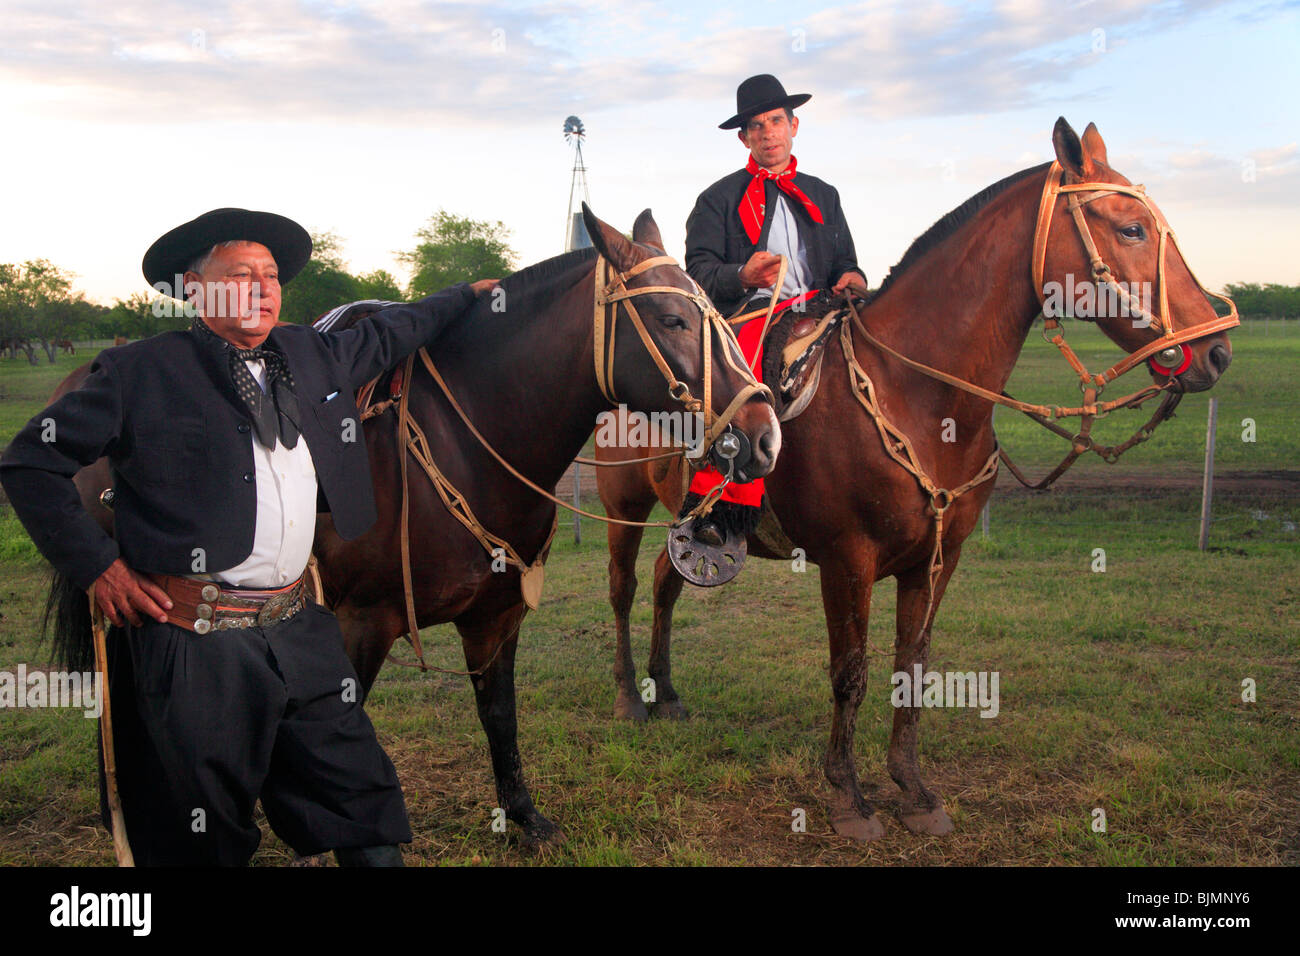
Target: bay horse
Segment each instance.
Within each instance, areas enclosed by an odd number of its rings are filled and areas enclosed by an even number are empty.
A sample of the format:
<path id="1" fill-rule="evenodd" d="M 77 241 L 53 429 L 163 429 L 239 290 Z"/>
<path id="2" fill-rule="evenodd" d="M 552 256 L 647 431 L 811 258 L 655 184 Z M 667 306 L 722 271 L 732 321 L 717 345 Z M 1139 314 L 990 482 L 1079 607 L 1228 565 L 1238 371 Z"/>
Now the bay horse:
<path id="1" fill-rule="evenodd" d="M 1129 317 L 1097 318 L 1104 332 L 1137 362 L 1170 343 L 1183 350 L 1185 368 L 1152 378 L 1175 392 L 1209 389 L 1232 358 L 1225 330 L 1237 317 L 1219 318 L 1179 253 L 1166 256 L 1166 223 L 1130 182 L 1109 166 L 1104 142 L 1093 124 L 1079 137 L 1062 117 L 1053 132 L 1056 163 L 1022 171 L 990 186 L 938 221 L 911 246 L 846 333 L 826 346 L 819 389 L 802 415 L 783 424 L 783 452 L 767 483 L 767 500 L 788 540 L 818 566 L 829 640 L 833 717 L 823 771 L 831 786 L 830 821 L 836 833 L 862 841 L 878 839 L 885 829 L 861 791 L 854 755 L 855 722 L 866 684 L 869 615 L 874 582 L 892 574 L 898 581 L 894 673 L 926 670 L 933 619 L 967 538 L 992 490 L 997 461 L 990 400 L 952 386 L 886 353 L 864 338 L 868 333 L 907 358 L 994 393 L 1001 393 L 1043 302 L 1045 283 L 1071 276 L 1119 278 L 1157 283 L 1167 337 Z M 641 527 L 608 526 L 610 597 L 616 624 L 616 717 L 646 719 L 631 658 L 629 624 Z M 887 757 L 888 772 L 902 791 L 901 820 L 912 833 L 944 834 L 953 828 L 942 801 L 922 780 L 918 758 L 918 706 L 896 708 Z M 659 499 L 674 514 L 684 498 L 680 471 L 645 464 L 597 469 L 599 492 L 609 517 L 639 521 Z M 648 672 L 655 685 L 654 714 L 679 718 L 687 712 L 671 680 L 670 644 L 673 608 L 684 584 L 664 549 L 655 565 L 653 630 Z M 934 496 L 906 466 L 899 435 L 909 438 L 915 461 L 939 490 L 977 482 L 957 497 Z M 898 431 L 886 434 L 854 393 L 862 383 L 849 357 L 870 377 L 879 411 Z M 747 541 L 751 556 L 791 560 L 752 534 Z M 642 459 L 642 450 L 602 447 L 596 456 L 609 461 Z M 1077 203 L 1097 256 L 1085 252 L 1084 226 L 1070 221 Z M 1120 184 L 1121 191 L 1071 189 L 1082 184 Z"/>
<path id="2" fill-rule="evenodd" d="M 749 374 L 733 334 L 690 278 L 662 252 L 662 241 L 649 209 L 639 216 L 634 230 L 647 241 L 635 244 L 584 208 L 584 219 L 594 248 L 567 253 L 509 276 L 436 342 L 436 367 L 468 419 L 490 445 L 529 480 L 551 492 L 591 434 L 598 414 L 613 407 L 610 396 L 643 414 L 683 412 L 682 396 L 709 396 L 711 405 L 749 444 L 733 466 L 749 478 L 768 474 L 779 450 L 781 432 L 766 391 Z M 412 600 L 418 628 L 452 621 L 459 632 L 495 775 L 498 804 L 532 844 L 558 835 L 557 826 L 537 811 L 526 785 L 517 744 L 514 666 L 517 639 L 526 608 L 519 570 L 493 558 L 416 471 L 408 482 Z M 401 554 L 404 455 L 411 455 L 399 431 L 398 415 L 390 410 L 363 421 L 378 516 L 368 532 L 350 541 L 340 538 L 328 513 L 318 516 L 314 549 L 326 604 L 336 614 L 364 695 L 368 692 L 396 639 L 409 630 Z M 418 361 L 404 386 L 410 420 L 420 428 L 439 470 L 461 494 L 482 527 L 501 537 L 530 564 L 545 561 L 556 520 L 556 506 L 509 473 L 477 439 Z M 89 631 L 85 595 L 57 575 L 49 604 L 57 615 L 56 647 L 65 653 Z M 98 501 L 110 481 L 107 461 L 102 459 L 75 476 L 85 507 L 110 530 L 111 516 Z M 607 267 L 617 274 L 611 283 L 601 277 L 602 301 L 596 299 L 598 272 Z M 64 382 L 56 396 L 84 379 L 87 365 Z"/>

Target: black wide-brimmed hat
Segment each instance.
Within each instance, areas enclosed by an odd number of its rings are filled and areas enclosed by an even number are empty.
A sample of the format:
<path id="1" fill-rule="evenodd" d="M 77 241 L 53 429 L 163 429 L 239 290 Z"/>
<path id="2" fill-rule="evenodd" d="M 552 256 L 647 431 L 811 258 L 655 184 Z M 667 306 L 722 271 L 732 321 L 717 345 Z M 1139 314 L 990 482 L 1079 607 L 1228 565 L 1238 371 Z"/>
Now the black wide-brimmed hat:
<path id="1" fill-rule="evenodd" d="M 811 94 L 787 95 L 783 86 L 775 76 L 768 74 L 761 74 L 749 78 L 742 82 L 737 90 L 737 113 L 718 127 L 722 129 L 740 128 L 753 116 L 775 109 L 784 108 L 794 109 L 804 104 L 811 98 Z"/>
<path id="2" fill-rule="evenodd" d="M 142 269 L 147 282 L 155 287 L 160 283 L 171 283 L 176 275 L 184 273 L 195 259 L 221 242 L 240 240 L 260 243 L 270 251 L 278 267 L 280 285 L 288 283 L 309 261 L 312 250 L 311 236 L 301 225 L 287 218 L 273 213 L 236 208 L 222 208 L 210 211 L 165 233 L 150 246 L 142 261 Z"/>

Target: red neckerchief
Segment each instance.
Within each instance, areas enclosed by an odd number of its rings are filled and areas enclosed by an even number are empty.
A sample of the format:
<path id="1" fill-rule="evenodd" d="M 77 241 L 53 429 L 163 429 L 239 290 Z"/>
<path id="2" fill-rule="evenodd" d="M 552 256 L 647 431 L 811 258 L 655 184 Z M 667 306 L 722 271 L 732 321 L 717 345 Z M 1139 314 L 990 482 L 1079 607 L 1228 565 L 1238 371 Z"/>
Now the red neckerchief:
<path id="1" fill-rule="evenodd" d="M 790 157 L 789 165 L 782 173 L 774 174 L 759 166 L 751 153 L 746 169 L 753 177 L 745 192 L 739 207 L 740 218 L 751 243 L 756 245 L 759 240 L 765 215 L 764 184 L 766 180 L 774 180 L 781 191 L 799 201 L 816 223 L 824 223 L 822 213 L 806 194 L 793 183 L 797 162 L 794 156 Z"/>

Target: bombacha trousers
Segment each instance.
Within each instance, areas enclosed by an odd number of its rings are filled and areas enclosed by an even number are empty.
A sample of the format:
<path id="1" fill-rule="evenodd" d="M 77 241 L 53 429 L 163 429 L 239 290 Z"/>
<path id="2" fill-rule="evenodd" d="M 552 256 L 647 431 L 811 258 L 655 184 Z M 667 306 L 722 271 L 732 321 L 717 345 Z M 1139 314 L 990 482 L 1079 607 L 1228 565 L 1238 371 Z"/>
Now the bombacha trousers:
<path id="1" fill-rule="evenodd" d="M 310 601 L 295 616 L 270 627 L 222 630 L 199 635 L 172 624 L 149 621 L 139 628 L 113 629 L 110 639 L 110 683 L 119 789 L 128 836 L 137 865 L 246 865 L 262 836 L 253 818 L 259 797 L 273 832 L 303 856 L 339 849 L 409 843 L 412 837 L 396 773 L 362 707 L 359 682 L 344 649 L 339 623 L 331 613 Z"/>

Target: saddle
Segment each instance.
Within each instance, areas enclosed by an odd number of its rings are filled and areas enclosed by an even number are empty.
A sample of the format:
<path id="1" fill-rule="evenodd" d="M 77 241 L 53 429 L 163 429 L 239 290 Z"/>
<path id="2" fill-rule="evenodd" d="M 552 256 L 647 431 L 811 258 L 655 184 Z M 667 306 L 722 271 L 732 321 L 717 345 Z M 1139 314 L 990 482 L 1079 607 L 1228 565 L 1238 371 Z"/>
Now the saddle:
<path id="1" fill-rule="evenodd" d="M 801 304 L 802 308 L 788 308 L 775 318 L 764 339 L 761 379 L 773 392 L 776 413 L 780 421 L 787 422 L 800 415 L 815 395 L 820 381 L 820 371 L 825 345 L 847 313 L 827 292 L 822 291 Z"/>
<path id="2" fill-rule="evenodd" d="M 363 421 L 384 411 L 400 399 L 404 385 L 404 362 L 400 362 L 357 390 L 355 400 Z M 340 306 L 324 314 L 313 323 L 313 328 L 319 332 L 347 330 L 363 319 L 382 309 L 399 303 L 382 300 L 361 300 Z M 376 395 L 384 395 L 384 399 L 376 401 Z"/>

